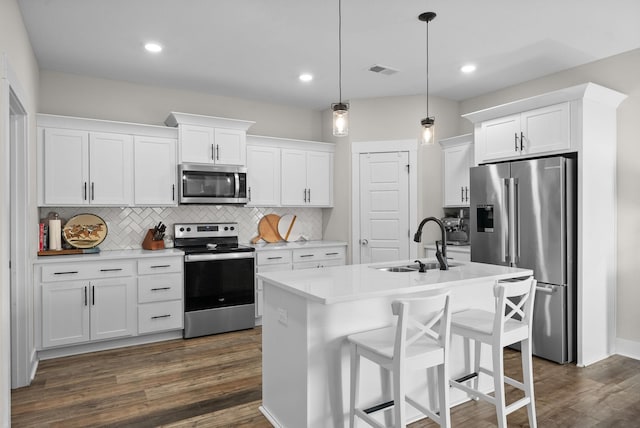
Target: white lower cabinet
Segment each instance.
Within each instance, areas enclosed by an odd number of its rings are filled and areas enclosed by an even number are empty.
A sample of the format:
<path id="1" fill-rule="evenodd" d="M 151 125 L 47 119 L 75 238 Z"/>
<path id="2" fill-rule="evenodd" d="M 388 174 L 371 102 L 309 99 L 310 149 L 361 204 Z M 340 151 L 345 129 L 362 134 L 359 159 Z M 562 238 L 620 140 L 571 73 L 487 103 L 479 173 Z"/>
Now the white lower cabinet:
<path id="1" fill-rule="evenodd" d="M 89 344 L 93 342 L 122 339 L 143 334 L 183 329 L 183 259 L 180 254 L 168 257 L 150 257 L 95 261 L 60 262 L 35 264 L 34 275 L 37 288 L 36 336 L 39 350 Z"/>
<path id="2" fill-rule="evenodd" d="M 43 348 L 135 335 L 136 331 L 136 298 L 135 279 L 132 275 L 131 262 L 87 264 L 79 269 L 77 264 L 62 263 L 57 266 L 50 265 L 43 269 L 41 278 L 42 308 L 42 344 Z"/>
<path id="3" fill-rule="evenodd" d="M 312 245 L 306 244 L 307 246 L 303 249 L 290 249 L 286 248 L 270 250 L 259 250 L 256 254 L 256 273 L 260 273 L 304 269 L 310 269 L 344 265 L 346 262 L 346 244 L 331 246 L 324 246 L 316 247 Z M 263 316 L 263 287 L 262 280 L 256 277 L 255 296 L 256 318 Z"/>

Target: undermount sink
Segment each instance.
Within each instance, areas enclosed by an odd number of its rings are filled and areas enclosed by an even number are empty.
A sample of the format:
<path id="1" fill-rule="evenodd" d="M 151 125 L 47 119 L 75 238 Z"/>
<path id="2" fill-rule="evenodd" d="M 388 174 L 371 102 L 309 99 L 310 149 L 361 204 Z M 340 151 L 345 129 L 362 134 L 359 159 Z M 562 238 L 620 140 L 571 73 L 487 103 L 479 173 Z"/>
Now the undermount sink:
<path id="1" fill-rule="evenodd" d="M 419 265 L 417 264 L 391 266 L 387 266 L 377 267 L 372 266 L 372 268 L 383 271 L 390 272 L 417 272 L 419 269 Z M 427 262 L 424 263 L 426 270 L 435 270 L 440 269 L 439 262 Z M 449 267 L 455 267 L 461 265 L 458 263 L 450 262 L 448 264 Z"/>

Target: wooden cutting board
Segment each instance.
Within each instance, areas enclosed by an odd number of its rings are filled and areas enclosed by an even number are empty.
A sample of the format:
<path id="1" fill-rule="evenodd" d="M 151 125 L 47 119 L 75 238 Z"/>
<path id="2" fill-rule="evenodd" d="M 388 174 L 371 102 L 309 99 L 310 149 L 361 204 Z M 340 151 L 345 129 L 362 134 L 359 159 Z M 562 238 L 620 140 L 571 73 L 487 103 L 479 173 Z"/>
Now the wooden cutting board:
<path id="1" fill-rule="evenodd" d="M 268 214 L 262 217 L 258 225 L 258 236 L 254 238 L 251 242 L 255 244 L 261 239 L 269 243 L 273 243 L 277 242 L 282 241 L 282 237 L 280 235 L 278 231 L 278 224 L 281 217 L 275 214 Z"/>
<path id="2" fill-rule="evenodd" d="M 278 226 L 279 233 L 283 240 L 290 242 L 295 241 L 299 239 L 301 235 L 300 222 L 296 222 L 298 216 L 290 214 L 284 214 L 280 219 Z"/>

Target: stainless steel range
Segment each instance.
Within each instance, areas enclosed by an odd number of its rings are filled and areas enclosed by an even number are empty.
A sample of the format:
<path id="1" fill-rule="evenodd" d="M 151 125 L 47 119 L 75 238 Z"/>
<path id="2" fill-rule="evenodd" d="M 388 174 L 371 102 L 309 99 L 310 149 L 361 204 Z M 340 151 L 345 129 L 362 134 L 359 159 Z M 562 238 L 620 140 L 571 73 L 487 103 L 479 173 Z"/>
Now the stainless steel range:
<path id="1" fill-rule="evenodd" d="M 238 245 L 238 230 L 237 223 L 188 223 L 186 224 L 174 224 L 175 247 L 182 249 L 185 253 L 184 279 L 185 303 L 184 337 L 189 338 L 231 331 L 253 328 L 255 324 L 254 286 L 255 280 L 255 267 L 254 248 Z"/>

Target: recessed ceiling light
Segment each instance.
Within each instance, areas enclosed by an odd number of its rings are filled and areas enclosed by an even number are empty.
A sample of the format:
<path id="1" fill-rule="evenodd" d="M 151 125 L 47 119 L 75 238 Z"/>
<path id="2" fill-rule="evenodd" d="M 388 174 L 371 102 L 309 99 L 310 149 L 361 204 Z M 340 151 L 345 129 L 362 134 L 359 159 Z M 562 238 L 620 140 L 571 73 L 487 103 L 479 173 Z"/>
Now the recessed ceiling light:
<path id="1" fill-rule="evenodd" d="M 467 64 L 463 66 L 462 66 L 460 70 L 464 73 L 471 73 L 475 71 L 476 70 L 476 66 L 473 64 Z"/>
<path id="2" fill-rule="evenodd" d="M 309 82 L 313 80 L 313 75 L 309 73 L 303 73 L 299 75 L 299 80 L 303 82 Z"/>
<path id="3" fill-rule="evenodd" d="M 151 42 L 144 45 L 145 49 L 150 52 L 155 53 L 161 52 L 163 48 L 162 47 L 160 44 Z"/>

